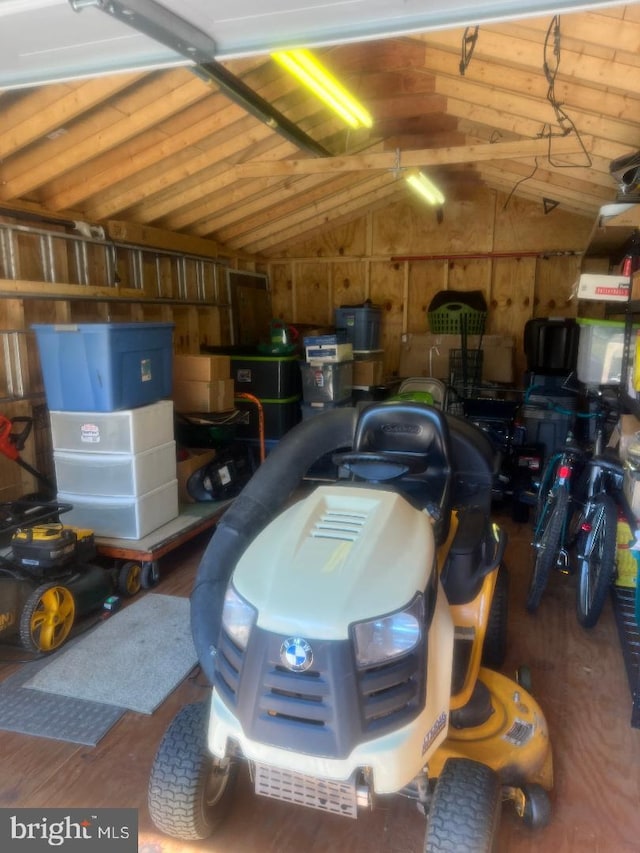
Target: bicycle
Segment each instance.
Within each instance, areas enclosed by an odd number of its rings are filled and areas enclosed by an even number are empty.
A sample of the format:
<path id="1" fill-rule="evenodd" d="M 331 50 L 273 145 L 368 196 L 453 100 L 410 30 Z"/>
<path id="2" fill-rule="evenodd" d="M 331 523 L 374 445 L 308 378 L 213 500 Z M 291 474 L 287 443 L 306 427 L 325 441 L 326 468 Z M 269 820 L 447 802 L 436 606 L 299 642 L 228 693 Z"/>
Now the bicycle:
<path id="1" fill-rule="evenodd" d="M 576 525 L 569 523 L 569 508 L 576 479 L 575 475 L 584 460 L 585 453 L 576 443 L 572 433 L 569 433 L 563 450 L 551 456 L 544 469 L 538 492 L 532 542 L 533 554 L 533 566 L 525 604 L 528 613 L 536 613 L 554 567 L 567 575 L 571 570 L 569 550 L 575 541 L 577 532 Z"/>
<path id="2" fill-rule="evenodd" d="M 577 521 L 576 558 L 577 562 L 576 611 L 579 623 L 586 628 L 593 628 L 599 619 L 611 584 L 615 578 L 616 566 L 618 507 L 623 506 L 622 490 L 623 466 L 619 458 L 607 453 L 606 449 L 588 460 L 584 473 L 586 484 L 580 492 L 584 497 Z"/>
<path id="3" fill-rule="evenodd" d="M 603 448 L 608 425 L 618 406 L 607 403 L 603 395 L 598 392 L 596 412 L 576 413 L 577 417 L 595 419 L 595 437 L 591 450 L 580 446 L 570 431 L 563 449 L 551 457 L 545 467 L 538 492 L 537 506 L 532 543 L 534 554 L 533 568 L 526 600 L 526 608 L 531 614 L 537 610 L 553 567 L 566 574 L 575 573 L 569 552 L 575 549 L 578 578 L 576 608 L 578 621 L 585 627 L 593 627 L 599 618 L 615 570 L 617 507 L 622 504 L 622 466 L 619 460 Z"/>

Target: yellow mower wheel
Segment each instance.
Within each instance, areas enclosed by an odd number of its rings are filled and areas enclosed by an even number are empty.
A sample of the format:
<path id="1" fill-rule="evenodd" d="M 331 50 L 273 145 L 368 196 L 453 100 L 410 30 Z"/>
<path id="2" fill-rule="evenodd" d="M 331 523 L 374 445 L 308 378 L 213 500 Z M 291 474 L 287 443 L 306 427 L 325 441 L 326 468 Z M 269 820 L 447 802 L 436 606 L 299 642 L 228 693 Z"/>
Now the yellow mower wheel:
<path id="1" fill-rule="evenodd" d="M 20 618 L 20 639 L 24 648 L 32 652 L 49 653 L 59 648 L 68 637 L 75 619 L 75 600 L 70 590 L 66 587 L 51 583 L 37 587 L 27 599 Z"/>
<path id="2" fill-rule="evenodd" d="M 123 564 L 119 570 L 117 586 L 119 594 L 129 597 L 135 596 L 140 590 L 142 586 L 142 575 L 143 571 L 141 563 L 136 561 L 130 561 Z"/>

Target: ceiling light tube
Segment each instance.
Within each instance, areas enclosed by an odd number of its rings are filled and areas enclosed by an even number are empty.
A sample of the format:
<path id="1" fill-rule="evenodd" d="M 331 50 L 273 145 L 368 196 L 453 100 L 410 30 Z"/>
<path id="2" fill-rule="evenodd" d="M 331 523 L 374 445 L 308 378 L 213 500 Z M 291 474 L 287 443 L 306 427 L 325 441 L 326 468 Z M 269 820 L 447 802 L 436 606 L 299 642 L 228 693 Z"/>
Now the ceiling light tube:
<path id="1" fill-rule="evenodd" d="M 271 55 L 275 60 L 322 100 L 346 121 L 352 128 L 365 127 L 372 127 L 373 119 L 368 112 L 342 85 L 308 50 L 296 50 L 277 52 Z"/>
<path id="2" fill-rule="evenodd" d="M 442 192 L 423 172 L 416 170 L 406 174 L 405 179 L 408 184 L 424 199 L 431 205 L 438 206 L 444 204 L 445 199 Z"/>

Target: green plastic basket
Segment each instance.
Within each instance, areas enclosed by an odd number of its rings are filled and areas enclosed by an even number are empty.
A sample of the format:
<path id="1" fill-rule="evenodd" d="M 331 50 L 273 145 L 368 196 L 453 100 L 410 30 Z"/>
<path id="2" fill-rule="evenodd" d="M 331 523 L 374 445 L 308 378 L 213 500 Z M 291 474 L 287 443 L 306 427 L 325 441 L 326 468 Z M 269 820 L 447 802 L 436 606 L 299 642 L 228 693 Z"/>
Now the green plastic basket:
<path id="1" fill-rule="evenodd" d="M 487 312 L 479 311 L 468 306 L 463 303 L 453 303 L 447 303 L 428 313 L 428 322 L 431 333 L 436 334 L 460 334 L 464 332 L 473 335 L 483 334 Z"/>

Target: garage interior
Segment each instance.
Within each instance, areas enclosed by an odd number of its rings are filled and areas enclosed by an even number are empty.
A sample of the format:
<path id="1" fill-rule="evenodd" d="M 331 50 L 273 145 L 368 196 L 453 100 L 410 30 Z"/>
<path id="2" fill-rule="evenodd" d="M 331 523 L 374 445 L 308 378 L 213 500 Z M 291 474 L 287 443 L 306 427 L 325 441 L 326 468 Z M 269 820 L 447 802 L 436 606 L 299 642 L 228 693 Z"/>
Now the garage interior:
<path id="1" fill-rule="evenodd" d="M 0 69 L 0 335 L 4 354 L 0 375 L 1 413 L 10 420 L 30 419 L 34 428 L 20 455 L 29 467 L 54 478 L 53 449 L 42 367 L 33 328 L 34 324 L 172 323 L 174 356 L 194 355 L 268 342 L 271 324 L 328 334 L 340 306 L 379 306 L 380 386 L 397 387 L 412 350 L 428 331 L 431 301 L 440 293 L 480 291 L 486 301 L 485 348 L 494 341 L 500 355 L 481 397 L 522 401 L 528 368 L 524 326 L 545 318 L 623 321 L 626 312 L 606 300 L 577 298 L 581 275 L 618 275 L 640 224 L 640 195 L 623 197 L 611 164 L 640 151 L 640 4 L 536 8 L 523 17 L 485 13 L 478 21 L 407 21 L 307 41 L 314 53 L 370 111 L 371 127 L 350 128 L 273 60 L 270 46 L 205 55 L 192 66 L 176 53 L 114 70 L 103 67 L 61 78 L 30 66 L 31 56 L 46 55 L 43 27 L 23 55 L 8 41 Z M 526 663 L 549 726 L 555 766 L 551 824 L 541 830 L 528 830 L 505 805 L 500 833 L 500 850 L 636 850 L 638 834 L 640 733 L 629 721 L 640 700 L 637 656 L 629 672 L 610 601 L 596 627 L 586 632 L 574 619 L 574 578 L 555 573 L 540 609 L 534 616 L 524 608 L 531 561 L 531 519 L 515 520 L 508 504 L 494 507 L 509 536 L 506 559 L 511 576 L 507 673 Z M 425 822 L 409 801 L 393 799 L 355 822 L 255 797 L 246 777 L 225 826 L 210 841 L 184 844 L 158 833 L 147 814 L 147 783 L 155 749 L 178 708 L 205 695 L 207 686 L 197 672 L 184 680 L 151 716 L 127 712 L 94 748 L 0 730 L 4 768 L 1 807 L 138 807 L 141 850 L 152 851 L 364 850 L 405 851 L 421 849 Z M 189 596 L 210 528 L 160 558 L 159 594 Z M 0 454 L 0 501 L 11 502 L 38 489 L 31 471 Z M 404 177 L 419 167 L 444 194 L 444 202 L 431 207 L 413 193 Z M 25 30 L 19 14 L 34 14 L 35 3 L 0 4 L 0 38 Z M 69 20 L 110 28 L 114 23 L 101 8 L 64 3 Z M 8 679 L 21 669 L 8 647 L 0 678 Z M 194 2 L 191 22 L 201 23 L 203 12 Z"/>

